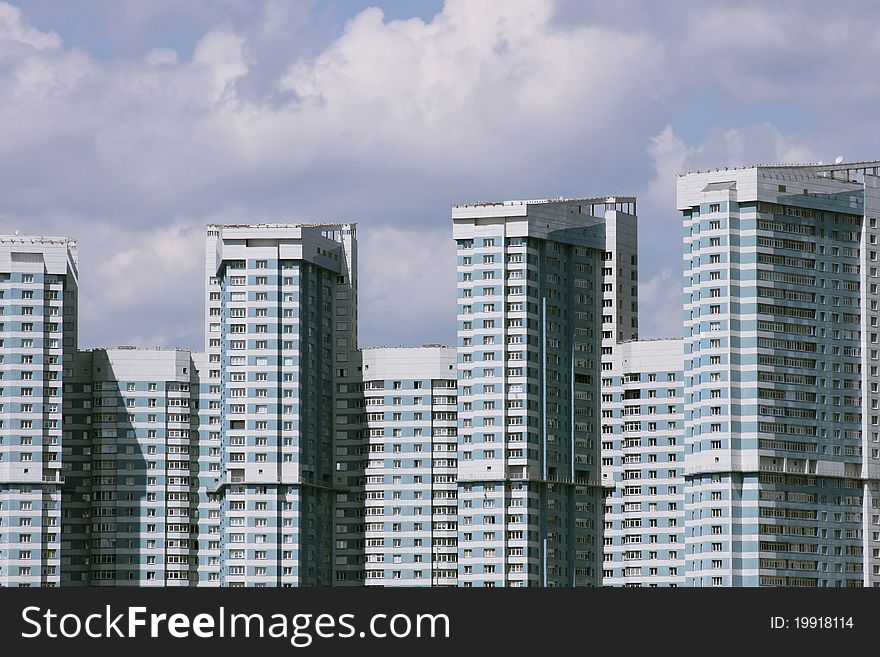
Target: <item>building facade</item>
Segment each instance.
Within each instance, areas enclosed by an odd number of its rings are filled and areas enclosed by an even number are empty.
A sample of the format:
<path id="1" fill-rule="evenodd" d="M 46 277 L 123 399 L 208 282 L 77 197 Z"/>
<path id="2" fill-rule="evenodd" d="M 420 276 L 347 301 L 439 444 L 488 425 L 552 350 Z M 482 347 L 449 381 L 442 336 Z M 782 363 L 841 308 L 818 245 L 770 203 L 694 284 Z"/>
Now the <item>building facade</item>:
<path id="1" fill-rule="evenodd" d="M 880 585 L 880 373 L 878 369 L 880 162 L 806 166 L 763 166 L 688 173 L 677 178 L 684 233 L 683 339 L 639 340 L 636 208 L 632 196 L 460 204 L 452 208 L 458 279 L 456 347 L 360 348 L 357 343 L 357 244 L 354 224 L 210 225 L 206 235 L 205 352 L 124 348 L 80 351 L 77 342 L 78 267 L 75 241 L 68 238 L 0 236 L 0 585 L 5 586 L 737 586 L 847 587 Z"/>
<path id="2" fill-rule="evenodd" d="M 605 489 L 603 548 L 603 586 L 683 586 L 685 581 L 684 426 L 683 344 L 681 338 L 625 342 L 614 345 L 613 370 L 602 372 L 601 395 L 602 482 Z"/>
<path id="3" fill-rule="evenodd" d="M 206 245 L 206 340 L 210 381 L 219 386 L 220 472 L 213 491 L 220 509 L 220 584 L 226 586 L 328 586 L 333 582 L 334 454 L 334 403 L 338 383 L 357 376 L 348 370 L 351 354 L 357 350 L 356 238 L 354 225 L 280 225 L 208 226 Z"/>
<path id="4" fill-rule="evenodd" d="M 459 583 L 464 586 L 565 586 L 598 584 L 601 526 L 598 428 L 601 345 L 621 335 L 636 336 L 633 288 L 636 257 L 620 263 L 621 254 L 635 254 L 635 201 L 632 197 L 599 199 L 516 201 L 453 206 L 454 237 L 458 246 L 459 456 Z M 610 230 L 616 223 L 633 229 Z M 615 284 L 628 277 L 626 286 Z"/>
<path id="5" fill-rule="evenodd" d="M 364 432 L 367 454 L 364 485 L 365 559 L 365 585 L 370 586 L 455 586 L 457 582 L 457 413 L 456 350 L 448 347 L 426 346 L 413 348 L 371 348 L 362 350 L 364 417 Z"/>
<path id="6" fill-rule="evenodd" d="M 61 487 L 64 481 L 64 381 L 68 377 L 77 346 L 78 260 L 76 243 L 68 238 L 0 236 L 0 586 L 57 586 L 61 583 L 62 559 L 62 510 Z"/>
<path id="7" fill-rule="evenodd" d="M 877 284 L 878 162 L 820 166 L 751 167 L 691 173 L 678 178 L 678 207 L 684 218 L 684 311 L 686 572 L 687 586 L 863 586 L 877 583 L 880 518 L 877 507 L 878 473 Z"/>
<path id="8" fill-rule="evenodd" d="M 198 466 L 199 452 L 198 421 L 199 389 L 190 351 L 123 348 L 78 352 L 71 377 L 66 384 L 65 421 L 65 481 L 62 487 L 64 558 L 62 585 L 103 586 L 188 586 L 198 581 Z"/>

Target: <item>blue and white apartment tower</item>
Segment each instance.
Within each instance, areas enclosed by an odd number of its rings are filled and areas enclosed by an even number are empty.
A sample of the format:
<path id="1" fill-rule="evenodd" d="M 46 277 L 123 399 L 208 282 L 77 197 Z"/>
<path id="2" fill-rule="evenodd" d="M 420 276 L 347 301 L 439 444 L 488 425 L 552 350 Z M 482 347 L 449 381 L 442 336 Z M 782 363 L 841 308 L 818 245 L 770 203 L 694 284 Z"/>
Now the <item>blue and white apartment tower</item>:
<path id="1" fill-rule="evenodd" d="M 191 352 L 179 349 L 141 349 L 124 347 L 77 352 L 65 384 L 65 481 L 62 488 L 64 566 L 61 577 L 63 586 L 195 586 L 199 580 L 198 441 L 199 387 Z M 211 566 L 206 558 L 204 573 Z"/>
<path id="2" fill-rule="evenodd" d="M 871 586 L 880 583 L 880 510 L 877 503 L 880 472 L 880 393 L 878 389 L 878 220 L 880 216 L 879 161 L 809 166 L 759 166 L 689 173 L 678 178 L 677 204 L 684 217 L 684 309 L 686 577 L 687 586 Z"/>
<path id="3" fill-rule="evenodd" d="M 68 374 L 77 346 L 78 260 L 75 240 L 64 238 L 1 235 L 0 240 L 0 586 L 59 586 L 61 579 L 62 524 L 61 501 L 63 438 L 64 377 Z"/>
<path id="4" fill-rule="evenodd" d="M 603 548 L 603 586 L 675 587 L 684 585 L 684 473 L 682 339 L 676 338 L 622 342 L 614 346 L 613 370 L 602 372 L 601 431 L 602 482 L 605 489 Z"/>
<path id="5" fill-rule="evenodd" d="M 378 347 L 362 349 L 363 379 L 364 440 L 367 453 L 362 507 L 365 526 L 365 585 L 370 586 L 455 586 L 457 582 L 457 464 L 456 349 L 442 346 Z"/>
<path id="6" fill-rule="evenodd" d="M 334 522 L 334 412 L 335 384 L 359 373 L 349 372 L 350 355 L 357 350 L 356 241 L 354 224 L 272 224 L 264 225 L 210 225 L 206 232 L 206 348 L 208 355 L 209 385 L 217 388 L 221 459 L 219 475 L 213 487 L 211 503 L 219 505 L 219 579 L 222 586 L 310 586 L 331 584 Z"/>
<path id="7" fill-rule="evenodd" d="M 458 268 L 458 526 L 459 586 L 587 586 L 600 584 L 601 497 L 598 438 L 602 341 L 636 337 L 636 229 L 635 198 L 627 197 L 590 199 L 517 201 L 455 205 L 452 209 Z"/>

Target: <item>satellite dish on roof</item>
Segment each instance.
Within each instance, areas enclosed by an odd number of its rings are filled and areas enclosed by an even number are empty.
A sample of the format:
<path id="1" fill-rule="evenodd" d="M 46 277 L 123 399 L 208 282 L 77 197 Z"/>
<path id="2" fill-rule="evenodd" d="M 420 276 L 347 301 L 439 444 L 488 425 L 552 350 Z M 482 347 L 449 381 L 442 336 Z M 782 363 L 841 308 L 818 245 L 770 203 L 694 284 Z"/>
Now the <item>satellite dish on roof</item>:
<path id="1" fill-rule="evenodd" d="M 842 155 L 838 155 L 835 159 L 834 163 L 836 164 L 840 164 L 844 161 L 844 157 Z"/>

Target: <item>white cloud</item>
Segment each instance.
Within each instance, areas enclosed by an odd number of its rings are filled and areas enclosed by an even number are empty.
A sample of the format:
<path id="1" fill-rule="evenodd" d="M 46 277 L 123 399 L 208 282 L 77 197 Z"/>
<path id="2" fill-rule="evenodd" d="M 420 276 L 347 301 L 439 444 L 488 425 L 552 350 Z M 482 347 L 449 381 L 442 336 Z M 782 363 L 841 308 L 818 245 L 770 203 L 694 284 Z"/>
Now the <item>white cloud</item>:
<path id="1" fill-rule="evenodd" d="M 812 146 L 796 135 L 783 134 L 779 129 L 768 123 L 753 125 L 746 125 L 739 128 L 710 132 L 701 144 L 687 149 L 682 163 L 687 170 L 713 168 L 728 166 L 739 166 L 751 164 L 817 162 L 820 158 Z"/>
<path id="2" fill-rule="evenodd" d="M 200 40 L 196 47 L 193 58 L 193 65 L 202 67 L 209 86 L 203 91 L 207 93 L 202 99 L 209 102 L 215 102 L 229 97 L 234 93 L 231 87 L 236 79 L 245 74 L 248 70 L 244 60 L 244 40 L 231 33 L 223 31 L 212 31 Z"/>
<path id="3" fill-rule="evenodd" d="M 203 309 L 204 231 L 185 225 L 176 224 L 141 233 L 135 233 L 109 225 L 98 225 L 78 242 L 80 253 L 81 342 L 88 346 L 114 346 L 121 344 L 144 346 L 196 346 L 201 342 Z"/>
<path id="4" fill-rule="evenodd" d="M 345 33 L 316 58 L 295 64 L 280 84 L 300 98 L 298 118 L 339 156 L 381 168 L 390 175 L 428 166 L 445 179 L 451 174 L 457 183 L 472 178 L 486 189 L 502 179 L 536 187 L 559 181 L 575 194 L 572 183 L 573 144 L 580 140 L 592 147 L 579 153 L 583 164 L 598 166 L 609 149 L 633 147 L 646 123 L 655 129 L 652 118 L 634 110 L 639 98 L 663 99 L 668 91 L 662 77 L 664 53 L 649 36 L 631 36 L 611 30 L 588 28 L 560 30 L 551 27 L 552 2 L 538 0 L 524 3 L 447 2 L 444 11 L 428 24 L 418 20 L 384 22 L 380 9 L 365 10 L 347 25 Z"/>
<path id="5" fill-rule="evenodd" d="M 876 20 L 877 6 L 869 3 L 839 5 L 829 12 L 829 6 L 819 2 L 787 2 L 710 3 L 700 11 L 686 14 L 686 36 L 682 43 L 694 56 L 693 61 L 701 75 L 708 75 L 743 102 L 753 102 L 768 98 L 789 98 L 826 111 L 847 113 L 847 106 L 876 101 L 880 96 L 880 88 L 868 81 L 875 77 L 874 64 L 880 52 L 880 28 Z"/>
<path id="6" fill-rule="evenodd" d="M 681 291 L 682 287 L 682 276 L 679 269 L 663 269 L 658 273 L 640 283 L 639 290 L 640 337 L 644 338 L 653 337 L 681 337 L 683 328 L 682 303 Z M 647 327 L 644 326 L 646 318 L 650 320 Z"/>
<path id="7" fill-rule="evenodd" d="M 149 51 L 144 59 L 147 64 L 158 66 L 165 65 L 173 65 L 178 63 L 178 54 L 175 50 L 167 48 L 156 48 Z"/>
<path id="8" fill-rule="evenodd" d="M 673 211 L 675 207 L 675 176 L 686 169 L 688 156 L 688 149 L 681 139 L 676 136 L 671 125 L 667 125 L 661 132 L 653 137 L 647 150 L 654 164 L 655 175 L 649 183 L 645 192 L 638 200 L 641 209 L 649 209 L 654 212 Z"/>
<path id="9" fill-rule="evenodd" d="M 455 333 L 456 313 L 456 273 L 455 247 L 449 230 L 403 229 L 386 226 L 359 234 L 359 278 L 360 338 L 363 345 L 379 344 L 390 345 L 412 343 L 452 343 Z"/>
<path id="10" fill-rule="evenodd" d="M 33 198 L 22 191 L 45 186 L 40 208 L 54 202 L 81 214 L 125 213 L 132 224 L 158 214 L 211 212 L 229 202 L 246 202 L 278 212 L 296 210 L 311 215 L 362 212 L 360 199 L 370 199 L 371 212 L 399 214 L 405 203 L 448 202 L 483 194 L 579 194 L 621 177 L 625 167 L 607 152 L 639 153 L 644 137 L 663 126 L 656 117 L 638 110 L 639 99 L 662 100 L 669 96 L 663 77 L 664 51 L 650 38 L 594 28 L 560 30 L 549 24 L 552 6 L 549 0 L 536 0 L 505 7 L 489 2 L 452 2 L 432 20 L 385 21 L 379 9 L 366 10 L 350 21 L 343 34 L 315 57 L 296 61 L 278 83 L 270 103 L 241 92 L 261 70 L 250 54 L 260 49 L 229 29 L 212 30 L 197 42 L 192 59 L 177 62 L 168 50 L 153 51 L 145 58 L 107 63 L 93 60 L 78 51 L 64 51 L 56 57 L 12 62 L 1 100 L 23 135 L 39 135 L 51 124 L 51 134 L 20 145 L 33 169 L 27 184 L 5 189 L 8 206 L 34 210 Z M 34 105 L 51 91 L 52 105 L 32 115 Z M 593 171 L 589 181 L 571 163 Z"/>
<path id="11" fill-rule="evenodd" d="M 56 48 L 62 44 L 61 36 L 53 32 L 44 32 L 28 26 L 23 21 L 21 9 L 5 2 L 0 4 L 0 42 L 14 42 L 27 45 L 39 50 Z"/>

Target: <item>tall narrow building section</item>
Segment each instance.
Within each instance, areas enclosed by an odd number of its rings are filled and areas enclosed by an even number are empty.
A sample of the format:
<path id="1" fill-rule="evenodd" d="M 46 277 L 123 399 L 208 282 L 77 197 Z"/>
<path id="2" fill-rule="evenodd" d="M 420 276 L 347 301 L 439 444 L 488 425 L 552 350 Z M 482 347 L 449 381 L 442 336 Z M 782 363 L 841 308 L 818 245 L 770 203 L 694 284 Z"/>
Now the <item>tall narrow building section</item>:
<path id="1" fill-rule="evenodd" d="M 209 362 L 209 385 L 219 385 L 221 469 L 212 493 L 218 498 L 220 514 L 220 583 L 225 586 L 285 586 L 330 585 L 333 579 L 332 569 L 334 502 L 334 399 L 337 394 L 336 383 L 358 375 L 350 370 L 351 353 L 356 351 L 356 238 L 354 225 L 270 225 L 214 225 L 207 227 L 207 285 L 206 340 Z"/>
<path id="2" fill-rule="evenodd" d="M 683 586 L 685 581 L 684 562 L 684 454 L 682 348 L 682 339 L 662 339 L 626 342 L 616 345 L 612 370 L 602 372 L 601 393 L 602 412 L 601 429 L 602 480 L 605 487 L 603 586 Z"/>
<path id="3" fill-rule="evenodd" d="M 195 514 L 194 525 L 197 529 L 193 551 L 196 562 L 196 586 L 220 586 L 221 528 L 221 517 L 220 502 L 223 489 L 217 486 L 221 471 L 222 455 L 219 371 L 219 352 L 210 353 L 192 353 L 192 364 L 193 374 L 191 381 L 193 408 L 191 415 L 191 448 L 193 456 L 191 460 L 193 490 Z"/>
<path id="4" fill-rule="evenodd" d="M 457 581 L 457 503 L 456 468 L 457 460 L 456 349 L 437 346 L 420 347 L 372 348 L 363 350 L 364 425 L 367 460 L 364 485 L 365 559 L 365 584 L 369 586 L 455 586 Z"/>
<path id="5" fill-rule="evenodd" d="M 76 242 L 66 237 L 21 237 L 3 234 L 0 238 L 0 586 L 58 586 L 61 581 L 62 559 L 62 531 L 61 486 L 64 480 L 63 461 L 64 380 L 70 373 L 77 346 L 78 260 Z"/>
<path id="6" fill-rule="evenodd" d="M 600 350 L 606 338 L 613 342 L 620 332 L 632 336 L 634 327 L 620 301 L 634 303 L 631 286 L 615 286 L 619 275 L 635 267 L 635 259 L 618 262 L 620 253 L 635 253 L 634 242 L 623 249 L 607 246 L 629 236 L 634 241 L 635 199 L 629 196 L 590 199 L 518 201 L 453 205 L 454 237 L 458 246 L 459 514 L 459 583 L 463 586 L 567 586 L 598 585 L 600 580 L 601 497 L 598 438 Z M 611 226 L 617 219 L 632 224 L 633 230 L 621 230 L 610 243 Z M 611 285 L 607 304 L 604 299 L 604 283 Z"/>

